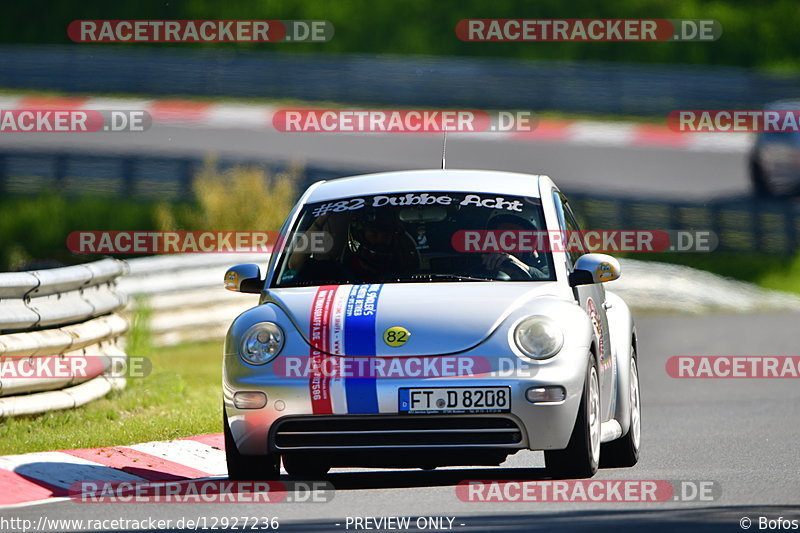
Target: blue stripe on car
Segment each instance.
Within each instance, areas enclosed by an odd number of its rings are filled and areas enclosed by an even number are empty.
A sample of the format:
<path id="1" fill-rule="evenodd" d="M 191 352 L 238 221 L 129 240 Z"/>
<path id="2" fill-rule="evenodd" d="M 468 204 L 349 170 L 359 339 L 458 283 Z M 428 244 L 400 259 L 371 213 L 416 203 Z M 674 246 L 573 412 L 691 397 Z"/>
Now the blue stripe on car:
<path id="1" fill-rule="evenodd" d="M 344 331 L 345 353 L 349 356 L 376 356 L 376 333 L 375 329 L 376 321 L 377 303 L 382 285 L 378 284 L 352 286 L 347 301 L 345 311 Z M 367 377 L 345 377 L 345 388 L 348 414 L 365 414 L 378 413 L 377 385 L 375 376 Z"/>

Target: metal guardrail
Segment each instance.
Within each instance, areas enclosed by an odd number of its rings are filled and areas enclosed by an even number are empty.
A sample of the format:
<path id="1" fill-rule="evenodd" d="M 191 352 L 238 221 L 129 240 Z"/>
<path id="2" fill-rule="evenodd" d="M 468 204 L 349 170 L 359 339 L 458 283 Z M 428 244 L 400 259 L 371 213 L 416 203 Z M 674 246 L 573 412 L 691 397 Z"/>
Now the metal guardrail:
<path id="1" fill-rule="evenodd" d="M 496 58 L 291 54 L 256 51 L 69 45 L 7 45 L 0 47 L 0 86 L 9 88 L 91 93 L 139 93 L 149 95 L 186 95 L 285 98 L 373 105 L 542 110 L 601 114 L 662 115 L 676 109 L 756 109 L 771 101 L 796 97 L 800 90 L 799 77 L 772 75 L 735 67 L 536 61 Z"/>
<path id="2" fill-rule="evenodd" d="M 711 231 L 719 238 L 718 246 L 715 251 L 767 254 L 795 254 L 800 246 L 800 204 L 789 199 L 725 198 L 702 201 L 656 200 L 652 199 L 567 191 L 570 201 L 581 218 L 584 227 L 599 229 L 648 229 L 686 231 Z"/>
<path id="3" fill-rule="evenodd" d="M 0 150 L 0 194 L 32 194 L 47 190 L 58 190 L 61 194 L 74 195 L 88 194 L 115 195 L 143 198 L 183 199 L 192 197 L 192 185 L 195 175 L 207 162 L 201 157 L 157 156 L 130 154 L 117 154 L 103 155 L 56 151 L 22 150 Z M 260 159 L 232 159 L 224 158 L 213 161 L 221 171 L 234 166 L 252 166 L 263 168 L 271 173 L 284 172 L 293 168 L 291 162 L 271 161 Z M 316 181 L 345 176 L 368 171 L 368 169 L 303 167 L 303 181 L 297 187 L 304 187 Z"/>
<path id="4" fill-rule="evenodd" d="M 88 372 L 75 375 L 52 377 L 45 376 L 0 378 L 0 418 L 75 407 L 100 397 L 112 390 L 124 387 L 125 378 L 107 374 L 112 358 L 126 356 L 118 341 L 128 328 L 127 323 L 117 312 L 125 306 L 126 298 L 115 289 L 116 280 L 126 271 L 125 263 L 112 259 L 106 259 L 91 263 L 55 269 L 0 274 L 0 364 L 27 359 L 32 365 L 37 357 L 57 357 L 63 359 L 90 356 L 102 361 L 103 365 L 91 365 Z"/>
<path id="5" fill-rule="evenodd" d="M 658 199 L 572 191 L 567 189 L 571 202 L 576 205 L 584 226 L 599 229 L 651 229 L 697 231 L 711 230 L 719 236 L 719 251 L 750 252 L 769 254 L 794 254 L 800 245 L 800 204 L 787 200 L 747 197 L 692 201 Z M 57 152 L 1 151 L 0 156 L 0 193 L 15 194 L 34 193 L 46 188 L 77 194 L 91 193 L 181 199 L 190 199 L 193 176 L 203 165 L 202 158 L 141 156 L 135 155 L 97 156 Z M 297 184 L 299 191 L 315 181 L 386 169 L 327 168 L 305 167 L 301 183 Z M 221 170 L 236 165 L 257 166 L 273 173 L 287 171 L 290 163 L 247 159 L 240 160 L 224 159 L 216 163 Z"/>
<path id="6" fill-rule="evenodd" d="M 223 338 L 233 318 L 258 303 L 258 297 L 254 295 L 235 293 L 225 290 L 222 281 L 226 270 L 232 265 L 251 262 L 259 264 L 264 271 L 269 256 L 265 254 L 242 253 L 188 254 L 155 256 L 128 260 L 129 272 L 119 280 L 119 289 L 131 297 L 127 312 L 131 313 L 142 305 L 149 310 L 149 328 L 156 346 L 166 346 L 195 341 L 218 340 Z"/>

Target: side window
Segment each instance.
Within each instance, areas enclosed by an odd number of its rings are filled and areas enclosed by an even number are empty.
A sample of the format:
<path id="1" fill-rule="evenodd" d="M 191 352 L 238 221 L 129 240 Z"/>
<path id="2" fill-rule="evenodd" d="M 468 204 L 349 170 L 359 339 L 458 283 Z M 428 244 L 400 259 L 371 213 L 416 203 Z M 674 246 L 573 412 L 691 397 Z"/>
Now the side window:
<path id="1" fill-rule="evenodd" d="M 561 196 L 564 207 L 567 228 L 569 236 L 575 236 L 575 239 L 579 240 L 580 244 L 571 248 L 569 255 L 573 265 L 581 255 L 584 255 L 585 244 L 583 241 L 583 234 L 566 198 L 562 194 Z"/>
<path id="2" fill-rule="evenodd" d="M 295 206 L 283 222 L 278 232 L 279 239 L 283 239 L 287 237 L 294 214 L 296 211 L 297 207 Z M 269 258 L 267 268 L 267 276 L 266 283 L 271 284 L 269 273 L 272 273 L 274 268 L 277 268 L 278 254 L 276 253 L 272 253 Z"/>
<path id="3" fill-rule="evenodd" d="M 562 238 L 568 247 L 567 252 L 568 264 L 571 269 L 577 260 L 584 252 L 582 251 L 583 239 L 580 228 L 569 206 L 565 197 L 557 191 L 553 191 L 553 197 L 559 221 L 560 229 L 566 233 Z M 575 246 L 576 242 L 575 239 L 580 239 L 580 246 Z"/>

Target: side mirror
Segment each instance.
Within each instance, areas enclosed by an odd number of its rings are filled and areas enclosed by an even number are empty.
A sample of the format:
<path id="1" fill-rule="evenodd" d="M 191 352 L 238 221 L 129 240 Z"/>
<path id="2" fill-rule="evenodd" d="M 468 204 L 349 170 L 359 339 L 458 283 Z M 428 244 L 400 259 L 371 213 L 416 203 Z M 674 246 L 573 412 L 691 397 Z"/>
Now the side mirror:
<path id="1" fill-rule="evenodd" d="M 235 292 L 259 294 L 263 290 L 264 282 L 261 278 L 261 274 L 259 266 L 255 264 L 249 263 L 234 266 L 227 270 L 224 279 L 224 287 L 228 290 Z"/>
<path id="2" fill-rule="evenodd" d="M 594 253 L 590 253 L 579 257 L 574 266 L 573 272 L 569 276 L 569 282 L 570 286 L 575 286 L 606 282 L 615 280 L 619 278 L 621 271 L 619 261 L 613 257 L 605 254 Z"/>

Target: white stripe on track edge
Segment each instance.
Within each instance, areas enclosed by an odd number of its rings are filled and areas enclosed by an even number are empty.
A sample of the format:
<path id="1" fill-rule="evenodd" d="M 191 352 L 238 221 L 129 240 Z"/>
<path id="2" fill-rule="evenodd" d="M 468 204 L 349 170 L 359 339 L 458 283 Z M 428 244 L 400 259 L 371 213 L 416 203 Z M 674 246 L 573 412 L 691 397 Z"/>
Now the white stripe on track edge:
<path id="1" fill-rule="evenodd" d="M 153 442 L 131 445 L 126 447 L 199 470 L 206 473 L 210 476 L 227 476 L 227 466 L 225 458 L 225 452 L 202 443 L 191 440 L 174 440 L 163 442 Z"/>

